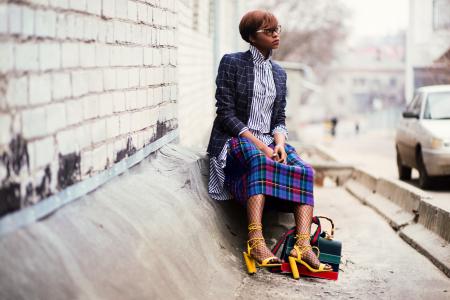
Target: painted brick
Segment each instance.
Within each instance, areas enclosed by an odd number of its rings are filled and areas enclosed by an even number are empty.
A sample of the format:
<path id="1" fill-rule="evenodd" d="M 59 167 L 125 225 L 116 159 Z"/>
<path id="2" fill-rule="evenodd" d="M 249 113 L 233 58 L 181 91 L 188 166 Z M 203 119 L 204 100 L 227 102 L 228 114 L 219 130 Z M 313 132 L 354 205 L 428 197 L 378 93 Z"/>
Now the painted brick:
<path id="1" fill-rule="evenodd" d="M 118 136 L 120 132 L 119 129 L 119 116 L 113 116 L 106 119 L 106 121 L 107 139 L 111 139 L 116 137 Z"/>
<path id="2" fill-rule="evenodd" d="M 66 125 L 66 107 L 64 103 L 56 103 L 50 105 L 46 107 L 47 124 L 47 128 L 48 132 L 52 133 L 57 131 L 65 127 Z"/>
<path id="3" fill-rule="evenodd" d="M 91 131 L 91 123 L 88 123 L 83 125 L 76 128 L 76 133 L 75 131 L 76 137 L 77 149 L 78 151 L 86 148 L 87 147 L 91 146 L 92 142 Z"/>
<path id="4" fill-rule="evenodd" d="M 154 91 L 154 101 L 155 105 L 157 105 L 161 103 L 162 103 L 163 99 L 162 93 L 162 89 L 160 86 L 159 88 L 155 88 Z"/>
<path id="5" fill-rule="evenodd" d="M 88 0 L 87 3 L 87 12 L 97 15 L 101 15 L 102 5 L 102 0 Z"/>
<path id="6" fill-rule="evenodd" d="M 70 75 L 69 73 L 52 73 L 52 99 L 57 100 L 70 97 L 72 95 L 72 91 Z"/>
<path id="7" fill-rule="evenodd" d="M 164 86 L 163 89 L 163 101 L 166 102 L 170 101 L 170 86 Z"/>
<path id="8" fill-rule="evenodd" d="M 126 34 L 127 24 L 118 20 L 115 20 L 114 23 L 114 40 L 117 42 L 122 42 L 126 40 Z"/>
<path id="9" fill-rule="evenodd" d="M 37 140 L 34 144 L 34 150 L 35 160 L 34 159 L 35 166 L 33 167 L 37 168 L 44 167 L 50 164 L 55 158 L 55 146 L 53 137 L 50 137 L 39 140 Z"/>
<path id="10" fill-rule="evenodd" d="M 128 1 L 128 18 L 133 21 L 137 21 L 138 20 L 137 7 L 137 3 L 133 1 Z"/>
<path id="11" fill-rule="evenodd" d="M 8 17 L 9 33 L 14 34 L 20 34 L 22 31 L 22 9 L 20 6 L 12 4 L 14 5 L 8 5 Z"/>
<path id="12" fill-rule="evenodd" d="M 162 64 L 164 65 L 168 65 L 170 61 L 170 49 L 163 49 L 162 52 Z"/>
<path id="13" fill-rule="evenodd" d="M 128 78 L 128 70 L 126 69 L 118 69 L 117 72 L 117 87 L 120 89 L 125 89 L 129 87 Z"/>
<path id="14" fill-rule="evenodd" d="M 81 158 L 80 167 L 81 175 L 82 179 L 85 179 L 91 173 L 93 169 L 92 164 L 92 151 L 84 151 L 82 152 L 81 153 Z"/>
<path id="15" fill-rule="evenodd" d="M 72 128 L 70 129 L 58 132 L 56 136 L 56 139 L 58 147 L 58 153 L 62 155 L 65 155 L 70 153 L 77 152 L 78 148 L 77 146 L 76 133 L 77 129 L 76 128 Z"/>
<path id="16" fill-rule="evenodd" d="M 60 8 L 64 8 L 64 9 L 69 7 L 69 0 L 49 0 L 50 3 L 49 4 L 53 7 Z"/>
<path id="17" fill-rule="evenodd" d="M 85 120 L 94 118 L 98 117 L 99 113 L 99 99 L 98 95 L 90 95 L 88 96 L 87 96 L 82 99 L 83 105 L 84 118 Z"/>
<path id="18" fill-rule="evenodd" d="M 108 18 L 114 18 L 115 16 L 115 1 L 102 1 L 102 15 Z"/>
<path id="19" fill-rule="evenodd" d="M 22 120 L 22 127 L 23 137 L 26 139 L 30 139 L 36 137 L 44 136 L 47 134 L 46 119 L 46 114 L 45 109 L 41 107 L 42 108 L 29 109 L 21 112 Z"/>
<path id="20" fill-rule="evenodd" d="M 83 121 L 83 108 L 82 101 L 76 100 L 72 100 L 74 101 L 69 101 L 65 102 L 66 108 L 66 115 L 67 125 L 72 125 L 80 123 Z"/>
<path id="21" fill-rule="evenodd" d="M 96 65 L 95 58 L 95 45 L 93 44 L 81 44 L 80 47 L 80 61 L 81 67 L 92 67 Z"/>
<path id="22" fill-rule="evenodd" d="M 141 22 L 148 23 L 148 12 L 147 5 L 143 3 L 138 2 L 137 5 L 138 16 L 138 20 Z"/>
<path id="23" fill-rule="evenodd" d="M 0 3 L 0 33 L 7 33 L 8 31 L 8 13 L 7 4 L 5 3 Z"/>
<path id="24" fill-rule="evenodd" d="M 40 37 L 55 37 L 56 33 L 56 16 L 55 12 L 51 11 L 49 11 L 37 10 L 35 16 L 35 34 Z"/>
<path id="25" fill-rule="evenodd" d="M 101 70 L 95 69 L 97 70 L 94 70 L 88 71 L 88 86 L 89 92 L 102 92 L 103 90 L 103 74 Z"/>
<path id="26" fill-rule="evenodd" d="M 2 43 L 1 47 L 0 48 L 0 72 L 4 72 L 5 73 L 13 69 L 14 65 L 14 48 L 12 44 L 10 43 Z"/>
<path id="27" fill-rule="evenodd" d="M 56 21 L 56 37 L 59 39 L 66 39 L 68 35 L 68 24 L 67 16 L 65 15 L 58 15 Z"/>
<path id="28" fill-rule="evenodd" d="M 107 94 L 103 94 L 99 95 L 99 116 L 102 117 L 110 115 L 113 113 L 113 93 L 105 93 Z"/>
<path id="29" fill-rule="evenodd" d="M 115 90 L 117 87 L 117 82 L 116 73 L 115 69 L 107 69 L 103 71 L 103 76 L 104 84 L 103 82 L 104 90 L 106 91 L 111 90 Z"/>
<path id="30" fill-rule="evenodd" d="M 136 102 L 137 108 L 144 108 L 147 104 L 147 91 L 145 89 L 141 89 L 137 91 L 137 104 Z"/>
<path id="31" fill-rule="evenodd" d="M 126 110 L 133 110 L 137 108 L 137 92 L 135 91 L 129 91 L 125 93 L 126 103 Z"/>
<path id="32" fill-rule="evenodd" d="M 71 76 L 72 80 L 72 93 L 74 97 L 84 95 L 88 93 L 88 79 L 87 72 L 85 71 L 74 71 L 76 72 L 72 72 Z"/>
<path id="33" fill-rule="evenodd" d="M 92 152 L 92 156 L 93 170 L 96 171 L 100 171 L 104 169 L 105 169 L 106 163 L 106 154 L 107 146 L 105 145 L 101 145 L 93 150 Z"/>
<path id="34" fill-rule="evenodd" d="M 29 80 L 29 103 L 32 105 L 38 104 L 47 103 L 51 101 L 51 89 L 52 91 L 51 82 L 51 78 L 49 74 L 41 74 L 39 75 L 30 75 Z"/>
<path id="35" fill-rule="evenodd" d="M 57 69 L 61 67 L 61 57 L 60 44 L 56 43 L 41 43 L 39 46 L 39 55 L 40 69 L 44 71 L 52 69 Z"/>
<path id="36" fill-rule="evenodd" d="M 99 21 L 94 17 L 85 17 L 84 20 L 84 32 L 83 30 L 84 37 L 83 35 L 84 40 L 93 41 L 97 40 L 98 36 L 98 27 Z"/>
<path id="37" fill-rule="evenodd" d="M 8 86 L 6 96 L 6 102 L 10 108 L 15 107 L 19 107 L 26 106 L 28 101 L 28 80 L 27 76 L 16 78 L 9 78 L 8 82 Z"/>
<path id="38" fill-rule="evenodd" d="M 154 100 L 154 90 L 152 89 L 148 89 L 146 90 L 147 100 L 147 107 L 153 107 L 151 106 L 155 105 Z"/>
<path id="39" fill-rule="evenodd" d="M 110 58 L 109 51 L 109 46 L 102 44 L 96 44 L 95 47 L 96 67 L 104 67 L 109 66 L 109 56 Z"/>
<path id="40" fill-rule="evenodd" d="M 128 0 L 115 0 L 115 7 L 116 11 L 115 16 L 122 19 L 127 19 L 128 17 Z"/>
<path id="41" fill-rule="evenodd" d="M 92 0 L 69 0 L 69 8 L 80 11 L 86 11 L 87 7 L 86 6 L 86 1 L 94 1 Z"/>
<path id="42" fill-rule="evenodd" d="M 80 63 L 79 62 L 79 45 L 76 43 L 63 43 L 61 47 L 62 57 L 62 67 L 65 68 L 71 68 L 78 67 Z"/>
<path id="43" fill-rule="evenodd" d="M 1 146 L 9 144 L 9 143 L 12 138 L 11 134 L 12 120 L 11 115 L 1 114 L 0 115 L 0 148 L 2 148 Z"/>
<path id="44" fill-rule="evenodd" d="M 130 131 L 130 125 L 131 127 L 130 120 L 130 114 L 128 113 L 123 113 L 125 114 L 121 114 L 119 118 L 119 122 L 120 134 L 128 134 Z"/>
<path id="45" fill-rule="evenodd" d="M 171 87 L 170 96 L 170 100 L 173 101 L 177 99 L 177 92 L 178 90 L 176 85 L 172 85 Z"/>
<path id="46" fill-rule="evenodd" d="M 151 66 L 153 62 L 153 49 L 151 48 L 145 48 L 144 51 L 144 65 L 149 66 Z"/>
<path id="47" fill-rule="evenodd" d="M 152 49 L 153 51 L 153 65 L 158 66 L 160 66 L 162 62 L 162 57 L 161 50 L 159 49 Z"/>
<path id="48" fill-rule="evenodd" d="M 121 112 L 125 110 L 125 102 L 126 104 L 125 97 L 125 93 L 123 92 L 115 92 L 113 95 L 113 112 Z"/>
<path id="49" fill-rule="evenodd" d="M 137 68 L 132 68 L 128 70 L 128 74 L 129 78 L 128 77 L 129 87 L 138 87 L 139 85 L 139 69 Z"/>
<path id="50" fill-rule="evenodd" d="M 35 29 L 35 25 L 34 27 L 35 21 L 35 15 L 33 10 L 27 7 L 22 7 L 22 34 L 27 35 L 25 36 L 30 36 L 34 35 Z"/>
<path id="51" fill-rule="evenodd" d="M 105 140 L 106 138 L 106 123 L 105 119 L 99 119 L 101 120 L 96 120 L 96 121 L 92 123 L 92 128 L 91 126 L 92 134 L 92 142 L 95 144 Z"/>
<path id="52" fill-rule="evenodd" d="M 39 69 L 38 56 L 38 45 L 30 43 L 26 43 L 24 44 L 17 44 L 15 47 L 15 66 L 17 70 L 22 71 L 35 71 Z"/>

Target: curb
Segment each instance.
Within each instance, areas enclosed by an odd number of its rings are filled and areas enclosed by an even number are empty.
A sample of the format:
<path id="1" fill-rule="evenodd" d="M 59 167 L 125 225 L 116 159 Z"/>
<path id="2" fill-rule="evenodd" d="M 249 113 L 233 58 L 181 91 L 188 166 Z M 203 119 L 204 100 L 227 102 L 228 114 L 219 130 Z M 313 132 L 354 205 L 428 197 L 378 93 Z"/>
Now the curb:
<path id="1" fill-rule="evenodd" d="M 431 198 L 418 189 L 400 181 L 388 179 L 376 176 L 364 170 L 355 168 L 352 173 L 349 180 L 344 183 L 345 189 L 354 196 L 362 203 L 370 207 L 387 220 L 391 227 L 395 230 L 399 232 L 399 236 L 430 260 L 450 278 L 450 212 L 441 209 L 433 205 L 429 201 Z M 323 147 L 314 147 L 319 156 L 335 161 L 337 161 L 333 155 L 328 153 Z"/>

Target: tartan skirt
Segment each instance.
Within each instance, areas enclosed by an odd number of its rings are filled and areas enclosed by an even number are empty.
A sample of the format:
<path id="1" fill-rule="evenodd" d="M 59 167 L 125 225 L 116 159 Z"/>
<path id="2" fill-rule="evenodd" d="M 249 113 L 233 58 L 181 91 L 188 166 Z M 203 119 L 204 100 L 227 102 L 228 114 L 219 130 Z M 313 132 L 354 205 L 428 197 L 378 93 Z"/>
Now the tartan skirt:
<path id="1" fill-rule="evenodd" d="M 279 163 L 269 158 L 251 142 L 245 138 L 232 138 L 228 143 L 228 149 L 226 165 L 224 169 L 225 175 L 224 185 L 237 202 L 244 205 L 247 203 L 248 198 L 254 195 L 261 194 L 268 196 L 269 202 L 278 202 L 272 204 L 289 207 L 296 203 L 314 206 L 313 188 L 314 178 L 314 172 L 313 168 L 302 160 L 296 152 L 294 148 L 288 144 L 284 145 L 287 155 L 287 163 Z M 269 147 L 274 148 L 273 142 Z"/>

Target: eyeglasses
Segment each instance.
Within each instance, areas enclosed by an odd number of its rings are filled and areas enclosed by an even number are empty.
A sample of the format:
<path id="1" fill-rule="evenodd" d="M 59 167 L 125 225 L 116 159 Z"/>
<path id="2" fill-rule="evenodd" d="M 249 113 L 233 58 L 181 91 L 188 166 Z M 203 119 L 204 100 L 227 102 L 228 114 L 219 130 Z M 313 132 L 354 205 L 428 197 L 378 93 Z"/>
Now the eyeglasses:
<path id="1" fill-rule="evenodd" d="M 262 32 L 269 36 L 273 36 L 274 34 L 275 33 L 280 34 L 281 32 L 281 25 L 276 25 L 278 26 L 274 28 L 264 29 L 260 29 L 255 32 L 258 33 Z"/>

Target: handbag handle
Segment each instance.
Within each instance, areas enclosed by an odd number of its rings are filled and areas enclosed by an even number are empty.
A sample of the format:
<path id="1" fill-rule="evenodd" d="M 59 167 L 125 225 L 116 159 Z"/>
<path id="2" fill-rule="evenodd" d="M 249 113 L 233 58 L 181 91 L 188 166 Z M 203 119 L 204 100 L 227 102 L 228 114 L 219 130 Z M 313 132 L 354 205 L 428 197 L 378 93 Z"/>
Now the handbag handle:
<path id="1" fill-rule="evenodd" d="M 334 238 L 334 222 L 330 218 L 322 216 L 314 216 L 311 222 L 317 225 L 317 227 L 315 231 L 311 240 L 311 244 L 316 244 L 320 235 L 321 235 L 322 231 L 322 229 L 320 219 L 324 219 L 329 221 L 331 225 L 331 234 L 329 234 L 325 231 L 324 230 L 325 236 L 325 238 L 331 240 Z"/>

